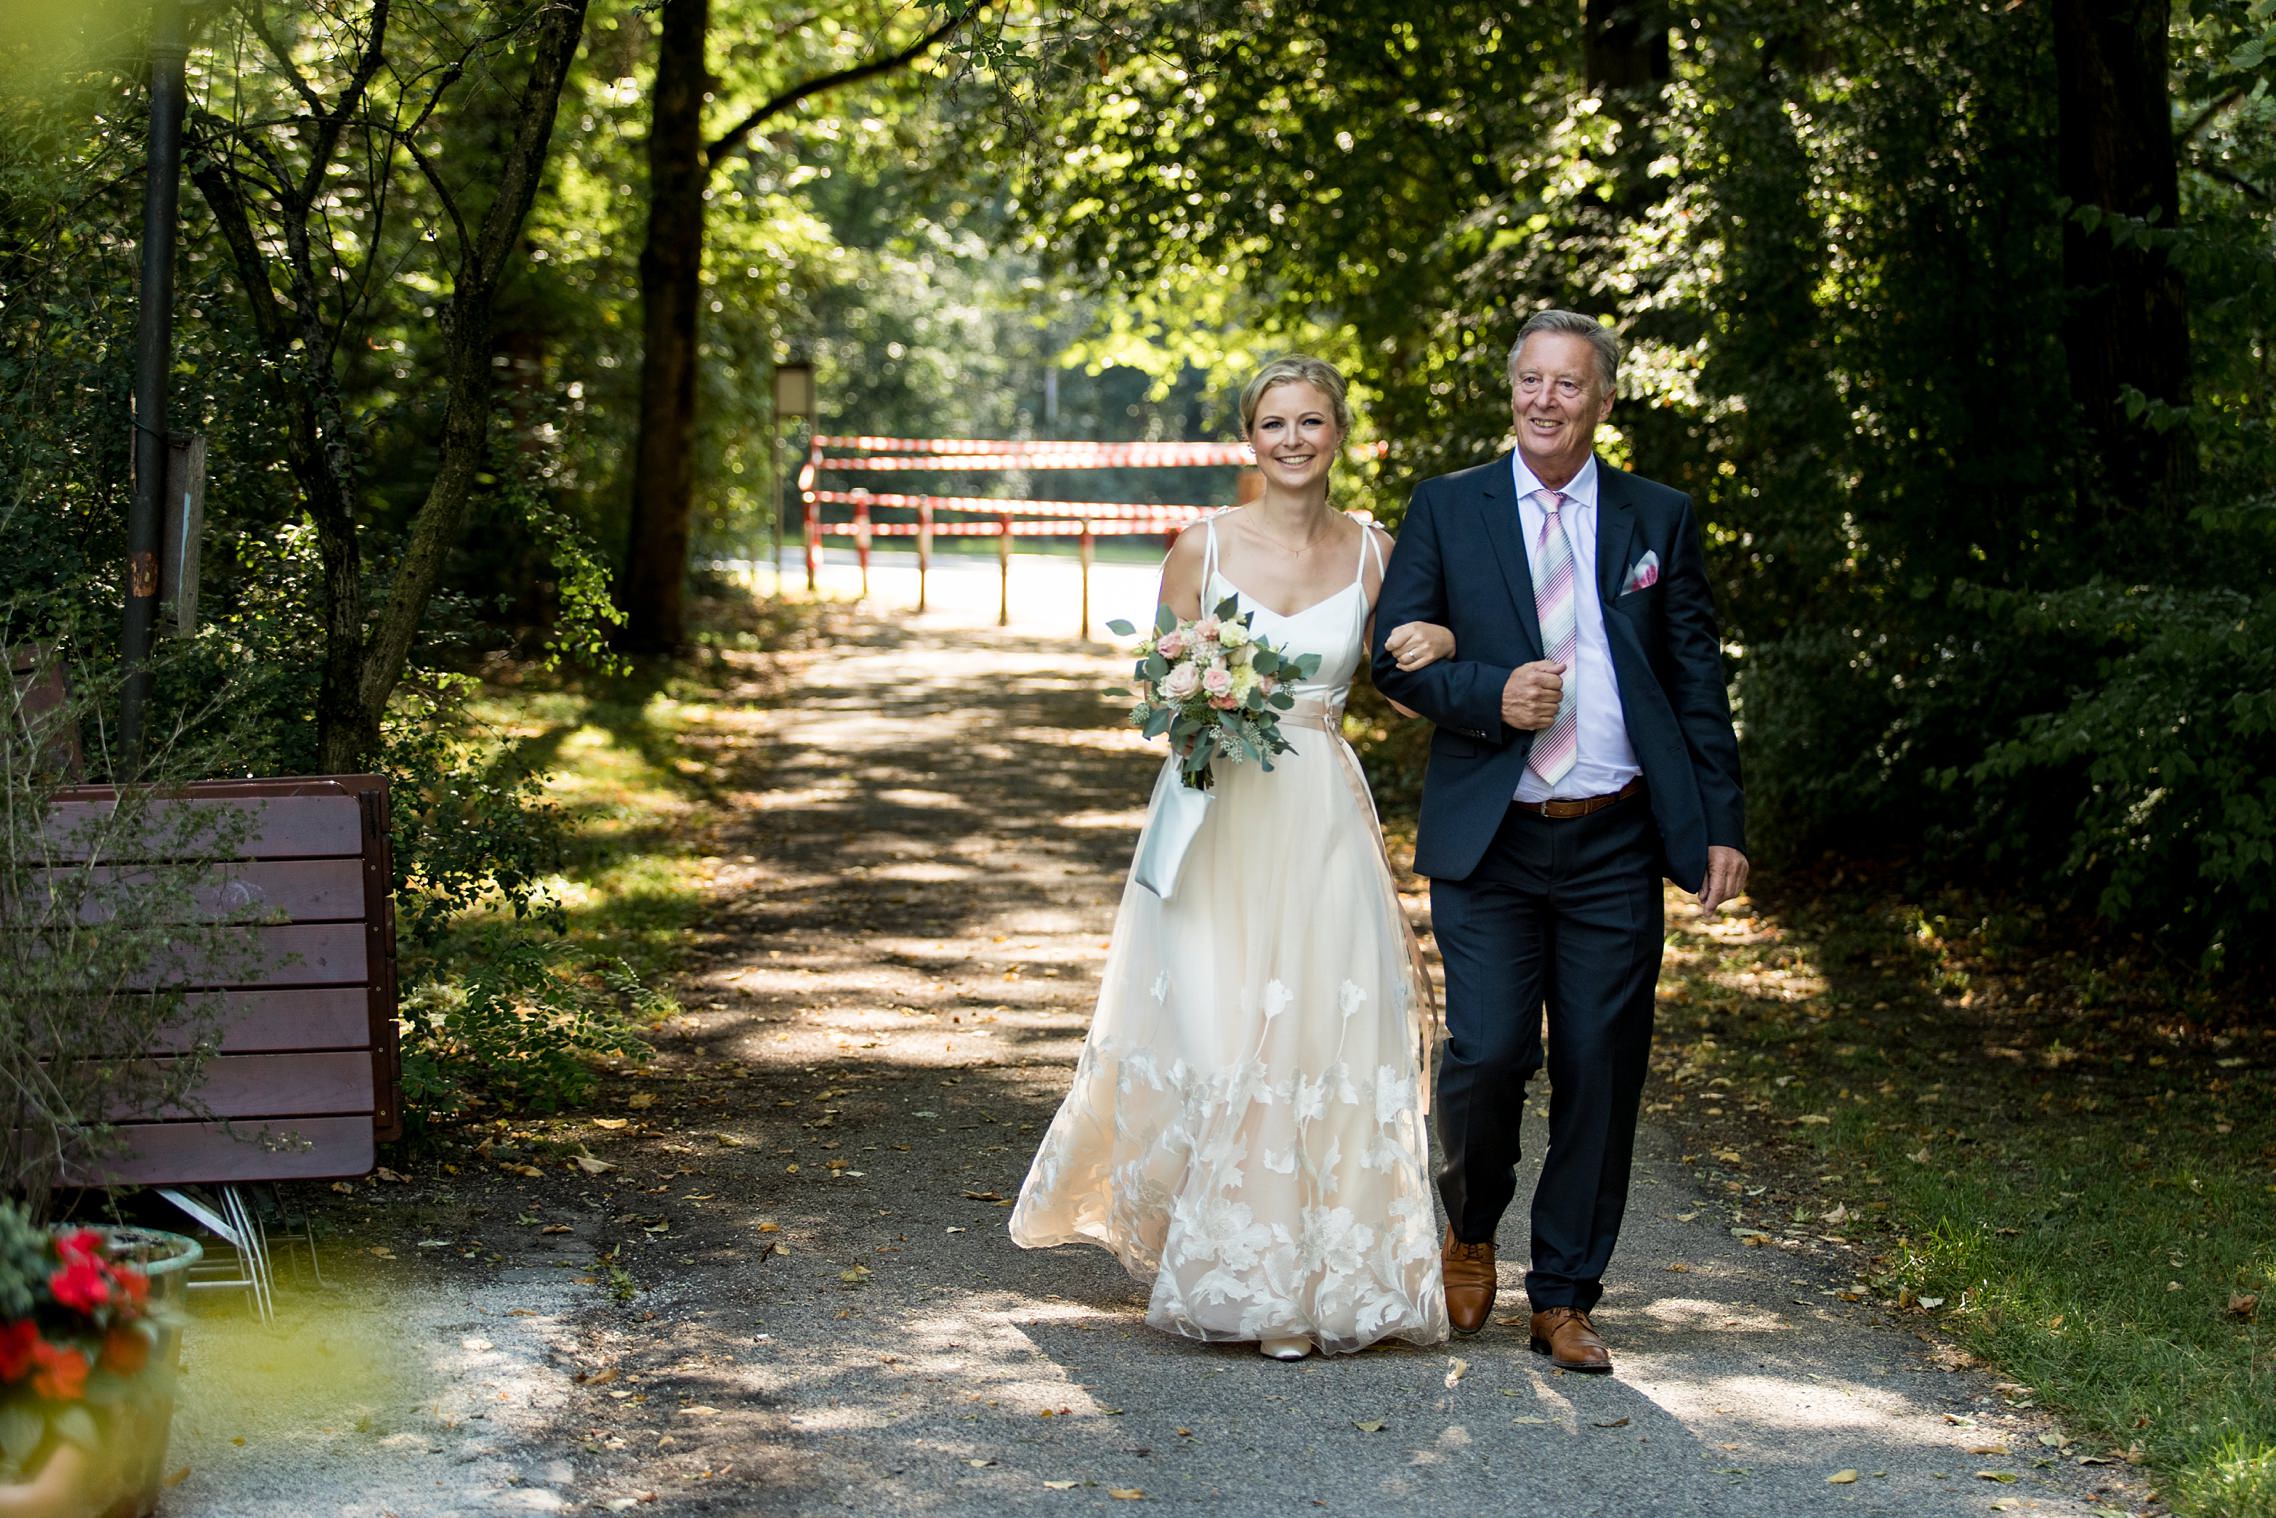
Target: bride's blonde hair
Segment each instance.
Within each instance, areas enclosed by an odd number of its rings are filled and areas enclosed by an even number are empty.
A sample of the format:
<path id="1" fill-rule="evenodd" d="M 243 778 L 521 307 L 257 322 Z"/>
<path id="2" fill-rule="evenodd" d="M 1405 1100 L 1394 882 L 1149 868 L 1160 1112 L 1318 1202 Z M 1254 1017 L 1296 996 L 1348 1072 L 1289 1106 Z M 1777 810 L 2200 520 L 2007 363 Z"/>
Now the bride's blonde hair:
<path id="1" fill-rule="evenodd" d="M 1348 403 L 1346 382 L 1339 370 L 1325 361 L 1306 355 L 1286 355 L 1265 364 L 1245 386 L 1240 398 L 1241 429 L 1244 439 L 1253 429 L 1255 414 L 1265 394 L 1272 388 L 1289 383 L 1309 383 L 1329 397 L 1339 435 L 1348 438 L 1353 426 L 1353 417 Z"/>

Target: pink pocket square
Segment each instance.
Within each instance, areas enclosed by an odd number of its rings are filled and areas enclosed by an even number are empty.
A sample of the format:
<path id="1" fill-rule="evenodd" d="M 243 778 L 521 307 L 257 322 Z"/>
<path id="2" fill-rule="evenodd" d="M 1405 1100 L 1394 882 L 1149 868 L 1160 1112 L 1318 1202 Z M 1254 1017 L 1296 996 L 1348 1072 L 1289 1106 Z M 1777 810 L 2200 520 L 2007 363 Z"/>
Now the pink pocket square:
<path id="1" fill-rule="evenodd" d="M 1622 595 L 1650 588 L 1658 582 L 1660 569 L 1657 552 L 1648 550 L 1629 571 L 1621 591 Z"/>

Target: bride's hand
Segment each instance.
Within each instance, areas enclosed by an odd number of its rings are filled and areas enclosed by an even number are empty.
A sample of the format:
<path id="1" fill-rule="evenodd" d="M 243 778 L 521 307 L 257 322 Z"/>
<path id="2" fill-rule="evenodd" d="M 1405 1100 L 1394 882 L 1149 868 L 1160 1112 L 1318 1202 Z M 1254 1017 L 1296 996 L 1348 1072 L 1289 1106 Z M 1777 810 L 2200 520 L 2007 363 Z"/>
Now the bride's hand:
<path id="1" fill-rule="evenodd" d="M 1385 640 L 1385 647 L 1402 671 L 1412 671 L 1452 657 L 1456 647 L 1453 635 L 1446 627 L 1426 622 L 1408 622 L 1392 630 Z"/>

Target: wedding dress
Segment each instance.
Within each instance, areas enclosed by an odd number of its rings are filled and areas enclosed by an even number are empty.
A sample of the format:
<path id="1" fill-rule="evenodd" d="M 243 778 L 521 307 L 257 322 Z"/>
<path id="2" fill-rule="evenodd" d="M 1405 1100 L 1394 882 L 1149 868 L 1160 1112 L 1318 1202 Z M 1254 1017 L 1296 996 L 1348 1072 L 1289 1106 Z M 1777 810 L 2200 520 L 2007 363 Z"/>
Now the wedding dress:
<path id="1" fill-rule="evenodd" d="M 1307 1337 L 1324 1352 L 1353 1352 L 1386 1337 L 1438 1343 L 1448 1332 L 1422 1097 L 1430 991 L 1391 877 L 1371 799 L 1339 727 L 1344 702 L 1365 650 L 1365 567 L 1378 553 L 1369 532 L 1351 585 L 1288 616 L 1256 603 L 1218 573 L 1213 523 L 1204 558 L 1204 607 L 1237 596 L 1255 634 L 1292 654 L 1319 653 L 1316 677 L 1289 688 L 1299 705 L 1280 722 L 1293 747 L 1270 770 L 1218 760 L 1210 814 L 1183 859 L 1172 901 L 1126 881 L 1092 1025 L 1067 1096 L 1036 1153 L 1009 1227 L 1024 1248 L 1090 1241 L 1109 1249 L 1150 1292 L 1149 1324 L 1204 1341 Z M 1178 774 L 1168 761 L 1156 783 L 1149 825 Z"/>

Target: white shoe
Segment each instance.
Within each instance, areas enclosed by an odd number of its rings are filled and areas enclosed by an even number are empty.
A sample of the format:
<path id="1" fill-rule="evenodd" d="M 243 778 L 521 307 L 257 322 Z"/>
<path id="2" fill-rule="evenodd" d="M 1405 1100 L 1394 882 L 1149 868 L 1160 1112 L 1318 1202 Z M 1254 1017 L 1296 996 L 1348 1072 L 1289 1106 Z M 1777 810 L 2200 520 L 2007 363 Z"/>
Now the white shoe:
<path id="1" fill-rule="evenodd" d="M 1314 1350 L 1312 1342 L 1304 1336 L 1263 1337 L 1258 1343 L 1259 1352 L 1266 1356 L 1281 1361 L 1296 1361 L 1308 1357 Z"/>

